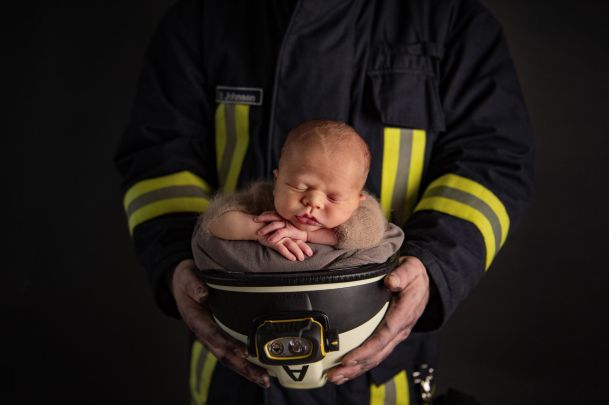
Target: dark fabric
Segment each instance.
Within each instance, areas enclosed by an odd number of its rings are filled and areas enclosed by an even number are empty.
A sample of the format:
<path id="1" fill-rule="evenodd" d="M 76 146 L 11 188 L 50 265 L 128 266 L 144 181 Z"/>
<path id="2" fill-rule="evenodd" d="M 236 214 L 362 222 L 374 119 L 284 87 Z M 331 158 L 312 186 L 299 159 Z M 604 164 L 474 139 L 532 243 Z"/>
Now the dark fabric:
<path id="1" fill-rule="evenodd" d="M 473 396 L 454 389 L 448 389 L 447 392 L 439 396 L 434 400 L 433 405 L 483 405 Z"/>
<path id="2" fill-rule="evenodd" d="M 320 388 L 307 390 L 287 389 L 278 384 L 277 379 L 271 379 L 272 383 L 270 389 L 262 389 L 257 385 L 250 382 L 218 363 L 213 374 L 208 399 L 208 405 L 222 405 L 226 404 L 237 405 L 368 405 L 370 401 L 370 384 L 373 383 L 366 374 L 339 386 L 329 383 Z M 412 385 L 412 378 L 409 378 L 410 404 L 415 405 L 421 404 L 417 388 Z M 409 376 L 413 373 L 407 369 L 407 373 Z"/>
<path id="3" fill-rule="evenodd" d="M 250 0 L 180 0 L 165 17 L 150 47 L 130 123 L 116 155 L 116 164 L 123 177 L 125 190 L 140 180 L 188 169 L 206 180 L 213 187 L 219 187 L 215 166 L 214 128 L 215 86 L 253 87 L 263 89 L 263 105 L 250 107 L 250 141 L 239 180 L 240 187 L 260 178 L 270 179 L 287 132 L 302 121 L 312 118 L 342 120 L 353 126 L 368 143 L 373 157 L 366 189 L 376 196 L 380 195 L 384 128 L 390 126 L 425 129 L 427 135 L 421 191 L 433 180 L 449 172 L 471 179 L 489 189 L 504 203 L 514 229 L 530 201 L 532 181 L 533 139 L 525 106 L 505 39 L 499 24 L 477 0 L 311 0 L 298 2 L 288 23 L 284 13 L 277 13 L 276 1 Z M 419 323 L 425 331 L 439 328 L 484 275 L 486 253 L 482 237 L 473 223 L 433 211 L 420 211 L 411 216 L 404 226 L 406 240 L 401 253 L 415 255 L 423 261 L 432 280 L 432 300 Z M 164 289 L 164 273 L 189 253 L 188 244 L 194 222 L 182 215 L 167 215 L 137 226 L 134 231 L 137 253 L 157 291 Z M 159 305 L 170 313 L 174 305 L 169 295 L 158 293 Z M 385 363 L 399 361 L 401 352 L 397 349 Z"/>

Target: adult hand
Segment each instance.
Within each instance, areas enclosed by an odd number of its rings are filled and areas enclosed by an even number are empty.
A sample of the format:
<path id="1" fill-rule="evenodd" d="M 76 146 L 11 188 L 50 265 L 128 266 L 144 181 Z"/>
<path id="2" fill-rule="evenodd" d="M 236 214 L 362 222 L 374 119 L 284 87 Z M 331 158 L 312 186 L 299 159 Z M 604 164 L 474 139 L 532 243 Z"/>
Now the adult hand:
<path id="1" fill-rule="evenodd" d="M 169 278 L 170 289 L 176 301 L 177 307 L 184 322 L 195 335 L 216 358 L 225 366 L 233 370 L 247 379 L 265 388 L 270 387 L 270 378 L 264 369 L 254 365 L 247 360 L 247 351 L 244 345 L 224 333 L 214 321 L 206 304 L 208 294 L 208 290 L 204 283 L 194 274 L 194 264 L 192 260 L 184 260 L 178 264 Z"/>
<path id="2" fill-rule="evenodd" d="M 328 371 L 328 380 L 338 385 L 357 377 L 376 366 L 389 355 L 398 344 L 406 339 L 425 308 L 429 299 L 429 277 L 423 264 L 417 257 L 407 256 L 402 258 L 401 264 L 385 277 L 385 287 L 394 293 L 387 313 L 373 334 L 359 347 L 344 356 L 341 363 Z"/>

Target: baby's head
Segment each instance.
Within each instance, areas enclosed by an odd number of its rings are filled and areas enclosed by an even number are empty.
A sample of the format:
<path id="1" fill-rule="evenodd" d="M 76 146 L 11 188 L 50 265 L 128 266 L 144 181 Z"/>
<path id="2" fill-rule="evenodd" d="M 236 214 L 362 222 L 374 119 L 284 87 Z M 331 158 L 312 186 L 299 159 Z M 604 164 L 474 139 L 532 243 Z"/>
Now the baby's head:
<path id="1" fill-rule="evenodd" d="M 278 169 L 274 171 L 275 176 L 274 199 L 276 212 L 299 229 L 311 231 L 323 228 L 333 228 L 347 221 L 365 197 L 362 193 L 370 165 L 370 152 L 365 142 L 354 129 L 342 122 L 319 120 L 304 122 L 289 133 L 281 153 Z"/>

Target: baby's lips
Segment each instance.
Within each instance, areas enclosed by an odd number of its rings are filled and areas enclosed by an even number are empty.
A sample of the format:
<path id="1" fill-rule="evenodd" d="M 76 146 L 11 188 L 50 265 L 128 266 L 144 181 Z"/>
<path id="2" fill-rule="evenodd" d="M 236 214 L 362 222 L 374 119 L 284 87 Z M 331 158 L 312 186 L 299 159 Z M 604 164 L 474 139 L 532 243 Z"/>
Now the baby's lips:
<path id="1" fill-rule="evenodd" d="M 318 220 L 314 217 L 305 215 L 300 215 L 295 217 L 299 220 L 298 221 L 304 224 L 317 226 L 321 226 L 321 225 Z"/>

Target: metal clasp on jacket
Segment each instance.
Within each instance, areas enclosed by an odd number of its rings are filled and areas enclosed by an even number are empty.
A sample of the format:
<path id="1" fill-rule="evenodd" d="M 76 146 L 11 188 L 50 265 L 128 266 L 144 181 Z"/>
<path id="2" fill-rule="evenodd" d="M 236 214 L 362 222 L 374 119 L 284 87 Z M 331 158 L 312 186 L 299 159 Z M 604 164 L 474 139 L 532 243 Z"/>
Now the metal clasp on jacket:
<path id="1" fill-rule="evenodd" d="M 427 364 L 421 364 L 418 370 L 415 370 L 412 375 L 414 380 L 414 384 L 418 386 L 419 390 L 420 398 L 425 405 L 431 405 L 432 398 L 433 378 L 434 369 Z"/>

